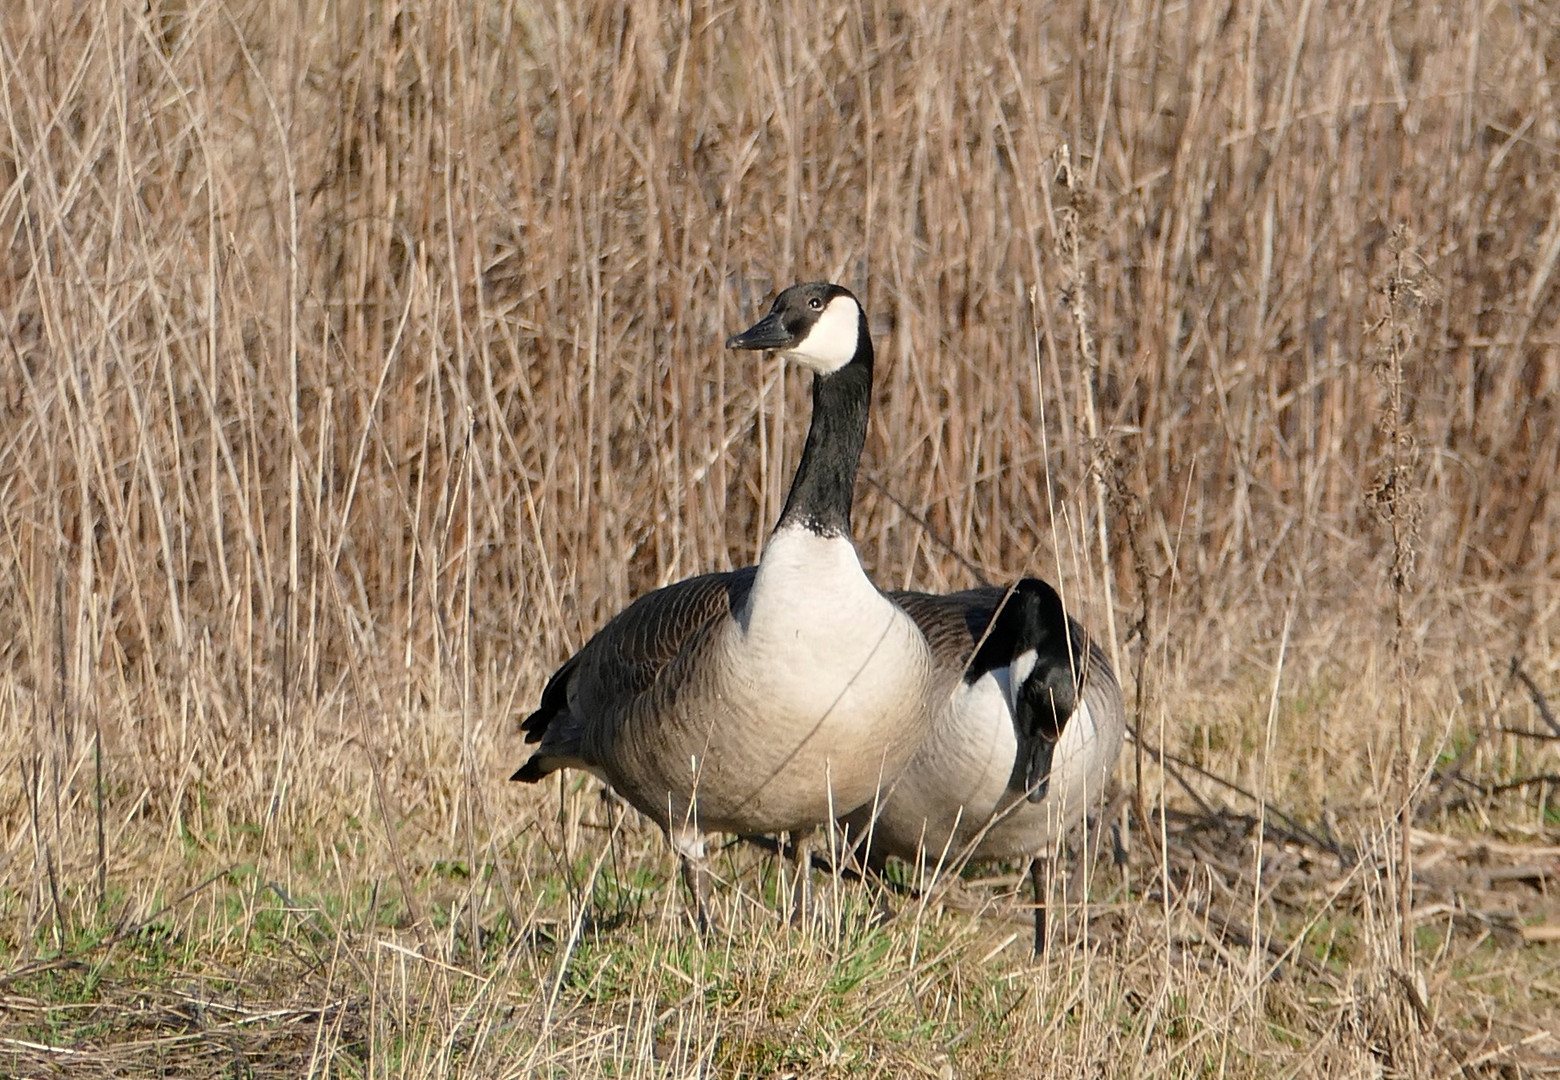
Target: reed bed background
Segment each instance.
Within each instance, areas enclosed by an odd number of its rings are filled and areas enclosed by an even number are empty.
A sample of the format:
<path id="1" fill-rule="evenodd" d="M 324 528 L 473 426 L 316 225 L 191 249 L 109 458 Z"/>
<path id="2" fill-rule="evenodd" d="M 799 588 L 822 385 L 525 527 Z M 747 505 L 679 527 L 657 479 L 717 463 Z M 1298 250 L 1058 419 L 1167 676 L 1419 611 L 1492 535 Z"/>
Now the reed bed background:
<path id="1" fill-rule="evenodd" d="M 1546 3 L 1055 3 L 676 4 L 13 2 L 0 15 L 0 908 L 0 1071 L 15 1075 L 654 1076 L 1530 1075 L 1557 1068 L 1560 974 L 1550 949 L 1560 838 L 1552 702 L 1560 685 L 1560 196 L 1560 19 Z M 822 923 L 790 931 L 773 915 L 774 866 L 761 852 L 727 851 L 720 931 L 705 949 L 692 940 L 659 837 L 577 779 L 532 791 L 505 783 L 523 755 L 516 726 L 552 668 L 633 595 L 689 574 L 752 562 L 784 497 L 807 418 L 805 381 L 720 345 L 789 282 L 823 277 L 855 288 L 872 317 L 880 365 L 855 527 L 864 562 L 879 584 L 940 589 L 1041 573 L 1110 641 L 1142 741 L 1120 763 L 1126 864 L 1100 866 L 1058 952 L 1032 966 L 1012 900 L 990 883 L 947 881 L 878 925 L 870 892 L 838 880 Z M 1405 849 L 1415 865 L 1408 920 L 1399 905 Z"/>

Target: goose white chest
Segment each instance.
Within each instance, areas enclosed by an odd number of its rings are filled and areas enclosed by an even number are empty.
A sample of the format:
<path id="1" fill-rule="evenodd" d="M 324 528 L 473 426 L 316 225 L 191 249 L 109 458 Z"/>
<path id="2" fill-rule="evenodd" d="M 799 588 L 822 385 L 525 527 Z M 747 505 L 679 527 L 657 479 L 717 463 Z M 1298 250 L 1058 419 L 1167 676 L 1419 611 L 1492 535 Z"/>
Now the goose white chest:
<path id="1" fill-rule="evenodd" d="M 831 714 L 852 714 L 870 723 L 873 714 L 900 709 L 920 691 L 930 660 L 923 637 L 908 616 L 881 593 L 866 576 L 848 538 L 819 535 L 802 526 L 777 531 L 764 552 L 749 599 L 735 621 L 733 639 L 734 669 L 743 672 L 767 712 L 791 714 L 796 720 L 828 723 Z"/>

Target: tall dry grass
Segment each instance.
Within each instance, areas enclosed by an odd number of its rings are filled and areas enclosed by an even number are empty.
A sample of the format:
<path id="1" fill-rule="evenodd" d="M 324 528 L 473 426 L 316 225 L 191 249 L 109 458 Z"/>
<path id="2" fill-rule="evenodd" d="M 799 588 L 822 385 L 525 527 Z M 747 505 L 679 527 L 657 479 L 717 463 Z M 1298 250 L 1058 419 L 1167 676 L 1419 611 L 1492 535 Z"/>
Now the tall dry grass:
<path id="1" fill-rule="evenodd" d="M 782 502 L 807 416 L 803 384 L 719 345 L 785 283 L 829 276 L 860 292 L 882 357 L 855 525 L 864 562 L 883 586 L 949 587 L 1028 572 L 1049 576 L 1115 641 L 1146 739 L 1317 822 L 1344 815 L 1385 837 L 1401 798 L 1388 781 L 1401 715 L 1421 772 L 1440 755 L 1493 781 L 1553 768 L 1534 742 L 1491 732 L 1541 724 L 1514 670 L 1552 693 L 1560 679 L 1560 504 L 1551 496 L 1560 459 L 1560 200 L 1555 199 L 1560 23 L 1547 5 L 1092 4 L 626 5 L 13 2 L 0 13 L 0 432 L 0 742 L 6 767 L 0 933 L 16 966 L 42 962 L 93 926 L 134 926 L 168 906 L 200 961 L 270 971 L 245 945 L 277 896 L 313 936 L 346 931 L 296 915 L 293 894 L 394 897 L 404 931 L 434 953 L 502 916 L 519 929 L 557 917 L 559 868 L 600 851 L 600 813 L 577 793 L 512 791 L 502 779 L 522 755 L 514 725 L 550 669 L 631 596 L 671 579 L 753 560 Z M 1365 495 L 1397 443 L 1381 438 L 1375 364 L 1397 236 L 1406 236 L 1436 290 L 1404 328 L 1403 410 L 1424 507 L 1401 621 L 1419 664 L 1395 678 L 1393 546 Z M 1548 788 L 1475 801 L 1476 820 L 1553 839 Z M 1014 1003 L 1033 1047 L 1058 1024 L 1055 986 Z M 1252 1020 L 1209 1037 L 1261 1063 L 1283 1055 Z M 1134 1059 L 1142 1068 L 1193 1068 L 1201 1052 L 1160 1054 L 1152 1022 Z M 1207 991 L 1205 1029 L 1247 988 L 1186 969 Z M 1132 978 L 1107 968 L 1088 999 L 1126 1010 Z M 1186 799 L 1149 761 L 1139 767 L 1149 808 Z M 393 957 L 368 945 L 345 963 L 366 986 Z M 1109 1021 L 1091 1012 L 1077 1045 L 1117 1046 Z M 656 846 L 629 823 L 629 863 L 658 867 Z M 984 969 L 960 952 L 939 994 Z M 513 959 L 483 986 L 529 985 Z M 574 1014 L 556 976 L 547 1021 Z M 677 1047 L 714 1047 L 709 1031 L 688 1029 Z M 435 1038 L 416 1061 L 449 1063 Z"/>

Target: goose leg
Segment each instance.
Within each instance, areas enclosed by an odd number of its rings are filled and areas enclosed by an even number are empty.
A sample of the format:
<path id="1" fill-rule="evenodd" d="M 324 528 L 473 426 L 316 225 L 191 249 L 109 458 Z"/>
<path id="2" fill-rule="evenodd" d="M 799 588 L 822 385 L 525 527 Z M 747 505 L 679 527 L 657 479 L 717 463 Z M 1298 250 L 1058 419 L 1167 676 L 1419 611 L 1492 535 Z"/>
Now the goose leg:
<path id="1" fill-rule="evenodd" d="M 709 874 L 704 838 L 696 829 L 684 828 L 670 832 L 669 839 L 679 855 L 681 867 L 681 876 L 689 894 L 695 923 L 700 934 L 707 934 L 710 925 L 708 912 Z"/>
<path id="2" fill-rule="evenodd" d="M 811 900 L 811 859 L 813 828 L 793 832 L 792 837 L 793 884 L 790 920 L 793 925 L 801 925 L 805 920 Z"/>
<path id="3" fill-rule="evenodd" d="M 1035 857 L 1030 864 L 1030 875 L 1034 899 L 1034 955 L 1038 958 L 1045 954 L 1047 931 L 1046 880 L 1048 875 L 1049 859 L 1042 857 Z"/>
<path id="4" fill-rule="evenodd" d="M 709 879 L 709 871 L 705 857 L 694 857 L 684 854 L 681 858 L 681 872 L 684 883 L 689 892 L 695 924 L 700 935 L 707 935 L 709 928 L 708 905 Z"/>

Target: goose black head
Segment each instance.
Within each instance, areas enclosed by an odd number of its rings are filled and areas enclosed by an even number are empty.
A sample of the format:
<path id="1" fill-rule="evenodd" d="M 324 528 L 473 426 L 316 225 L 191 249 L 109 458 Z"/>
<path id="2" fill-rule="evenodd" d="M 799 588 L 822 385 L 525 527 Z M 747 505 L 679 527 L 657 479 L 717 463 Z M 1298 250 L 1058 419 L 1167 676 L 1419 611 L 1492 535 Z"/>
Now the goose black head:
<path id="1" fill-rule="evenodd" d="M 750 350 L 773 350 L 821 376 L 833 374 L 855 361 L 863 359 L 870 363 L 871 351 L 862 307 L 853 294 L 842 286 L 825 282 L 814 282 L 787 287 L 775 300 L 768 314 L 750 329 L 726 339 L 727 348 Z"/>
<path id="2" fill-rule="evenodd" d="M 1082 656 L 1075 656 L 1068 619 L 1060 597 L 1052 587 L 1039 579 L 1027 578 L 1017 583 L 1005 609 L 1005 632 L 1011 635 L 1012 658 L 1009 683 L 1014 721 L 1020 748 L 1014 779 L 1033 802 L 1043 798 L 1047 790 L 1052 750 L 1077 706 Z"/>

